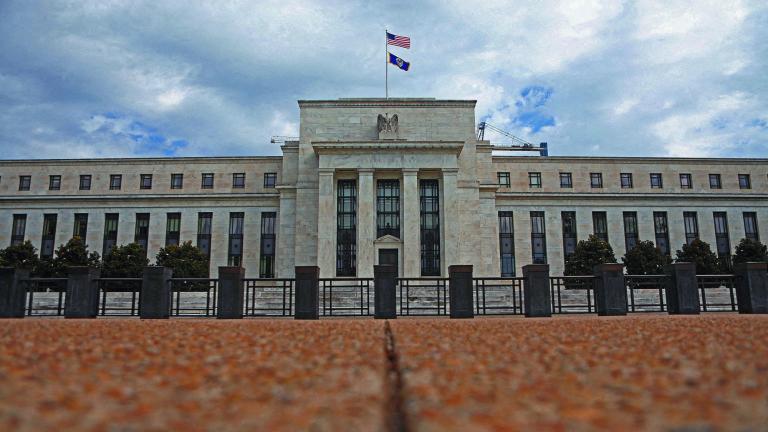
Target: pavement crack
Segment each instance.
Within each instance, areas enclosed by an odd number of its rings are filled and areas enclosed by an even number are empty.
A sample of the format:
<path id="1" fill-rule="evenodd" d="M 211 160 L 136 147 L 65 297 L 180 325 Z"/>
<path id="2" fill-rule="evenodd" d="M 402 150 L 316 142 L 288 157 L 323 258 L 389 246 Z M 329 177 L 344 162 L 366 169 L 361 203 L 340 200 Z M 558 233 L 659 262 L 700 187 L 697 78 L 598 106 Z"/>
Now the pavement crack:
<path id="1" fill-rule="evenodd" d="M 387 366 L 386 383 L 388 394 L 386 410 L 386 430 L 392 432 L 406 432 L 410 430 L 408 424 L 404 403 L 404 386 L 403 375 L 399 365 L 399 357 L 397 352 L 393 333 L 390 326 L 389 321 L 385 321 L 385 350 L 387 358 Z"/>

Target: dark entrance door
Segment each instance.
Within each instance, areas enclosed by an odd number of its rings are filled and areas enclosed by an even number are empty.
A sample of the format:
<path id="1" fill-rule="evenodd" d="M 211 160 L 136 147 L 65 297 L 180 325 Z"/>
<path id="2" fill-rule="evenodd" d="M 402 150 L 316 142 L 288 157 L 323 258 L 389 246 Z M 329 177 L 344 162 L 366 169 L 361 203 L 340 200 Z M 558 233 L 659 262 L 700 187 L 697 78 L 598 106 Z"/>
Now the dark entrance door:
<path id="1" fill-rule="evenodd" d="M 395 269 L 395 274 L 399 275 L 398 261 L 398 249 L 379 249 L 379 265 L 393 265 Z"/>

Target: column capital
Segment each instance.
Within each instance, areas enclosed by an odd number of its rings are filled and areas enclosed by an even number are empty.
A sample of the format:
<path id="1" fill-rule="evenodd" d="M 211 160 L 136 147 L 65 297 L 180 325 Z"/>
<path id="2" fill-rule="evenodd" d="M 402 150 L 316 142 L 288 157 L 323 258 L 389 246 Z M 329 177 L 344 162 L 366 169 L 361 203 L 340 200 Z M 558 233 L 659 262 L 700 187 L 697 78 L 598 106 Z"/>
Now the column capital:
<path id="1" fill-rule="evenodd" d="M 448 175 L 457 175 L 458 173 L 458 168 L 442 168 L 441 170 L 443 175 L 445 176 Z"/>
<path id="2" fill-rule="evenodd" d="M 401 171 L 404 176 L 407 175 L 414 175 L 412 176 L 418 175 L 419 169 L 417 168 L 405 168 L 401 169 Z"/>
<path id="3" fill-rule="evenodd" d="M 372 168 L 359 168 L 357 169 L 358 175 L 373 175 L 375 170 Z"/>
<path id="4" fill-rule="evenodd" d="M 333 168 L 319 168 L 318 170 L 318 174 L 321 175 L 334 175 L 335 173 L 335 169 Z"/>

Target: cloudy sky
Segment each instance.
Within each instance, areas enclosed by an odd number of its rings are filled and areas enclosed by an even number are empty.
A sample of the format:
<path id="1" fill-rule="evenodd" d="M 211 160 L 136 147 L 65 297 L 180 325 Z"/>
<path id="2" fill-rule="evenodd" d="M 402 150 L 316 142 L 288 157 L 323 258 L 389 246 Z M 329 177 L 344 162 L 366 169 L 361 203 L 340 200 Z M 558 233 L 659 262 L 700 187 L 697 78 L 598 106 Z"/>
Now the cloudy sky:
<path id="1" fill-rule="evenodd" d="M 768 148 L 768 6 L 765 1 L 620 2 L 616 1 L 466 1 L 383 2 L 314 0 L 236 1 L 0 1 L 0 158 L 235 155 L 279 155 L 279 148 L 268 141 L 271 135 L 297 135 L 298 99 L 383 96 L 384 28 L 412 38 L 412 50 L 391 49 L 412 63 L 409 73 L 390 68 L 390 96 L 478 99 L 477 117 L 532 142 L 546 141 L 555 155 L 719 156 L 767 156 Z"/>

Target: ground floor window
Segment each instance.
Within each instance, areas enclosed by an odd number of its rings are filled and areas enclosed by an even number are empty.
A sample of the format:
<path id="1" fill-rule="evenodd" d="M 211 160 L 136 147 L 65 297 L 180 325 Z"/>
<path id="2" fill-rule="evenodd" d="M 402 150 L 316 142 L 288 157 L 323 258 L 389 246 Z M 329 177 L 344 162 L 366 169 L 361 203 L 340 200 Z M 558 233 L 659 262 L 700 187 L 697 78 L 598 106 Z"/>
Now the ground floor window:
<path id="1" fill-rule="evenodd" d="M 261 221 L 260 268 L 259 272 L 260 278 L 274 278 L 275 247 L 275 236 L 276 212 L 265 212 L 260 216 L 262 217 Z"/>
<path id="2" fill-rule="evenodd" d="M 546 232 L 544 212 L 538 211 L 534 211 L 530 213 L 531 223 L 531 233 L 532 255 L 533 264 L 547 264 L 546 239 Z"/>
<path id="3" fill-rule="evenodd" d="M 420 209 L 421 251 L 421 276 L 439 276 L 441 267 L 440 252 L 441 252 L 440 233 L 439 200 L 439 185 L 437 180 L 420 180 Z"/>
<path id="4" fill-rule="evenodd" d="M 499 223 L 500 260 L 502 277 L 515 277 L 515 265 L 514 240 L 513 213 L 508 211 L 498 211 Z"/>
<path id="5" fill-rule="evenodd" d="M 337 186 L 337 227 L 336 276 L 356 276 L 356 206 L 357 202 L 356 198 L 356 180 L 339 180 Z"/>

